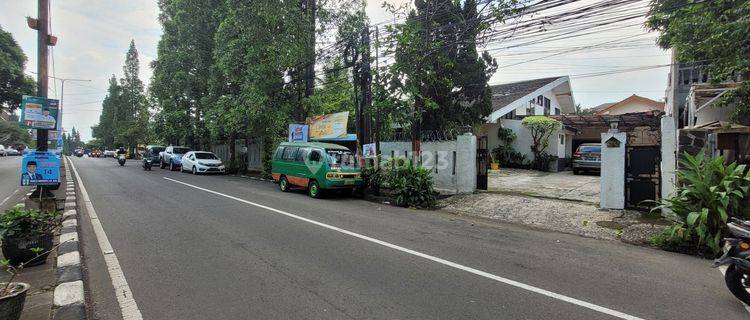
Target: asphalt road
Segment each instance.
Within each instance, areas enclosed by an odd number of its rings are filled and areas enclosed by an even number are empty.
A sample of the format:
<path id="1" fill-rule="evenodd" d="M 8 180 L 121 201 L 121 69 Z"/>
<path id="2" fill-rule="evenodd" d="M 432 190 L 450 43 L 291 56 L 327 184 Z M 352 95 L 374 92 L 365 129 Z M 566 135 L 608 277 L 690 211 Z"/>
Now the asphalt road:
<path id="1" fill-rule="evenodd" d="M 602 309 L 618 311 L 621 316 L 649 319 L 748 319 L 748 314 L 725 288 L 721 274 L 706 260 L 640 247 L 458 217 L 437 211 L 417 211 L 348 198 L 309 199 L 303 192 L 281 193 L 273 183 L 223 176 L 196 176 L 154 168 L 153 172 L 145 172 L 133 161 L 120 168 L 113 159 L 74 158 L 75 164 L 144 319 L 587 319 L 615 319 Z M 93 319 L 120 319 L 120 308 L 85 210 L 82 217 L 83 247 Z M 570 298 L 589 304 L 571 303 Z M 476 269 L 487 274 L 471 273 Z"/>
<path id="2" fill-rule="evenodd" d="M 18 203 L 23 201 L 23 198 L 30 188 L 28 187 L 20 187 L 20 171 L 19 171 L 22 158 L 17 156 L 7 156 L 5 157 L 0 157 L 0 212 L 2 212 L 13 207 Z"/>

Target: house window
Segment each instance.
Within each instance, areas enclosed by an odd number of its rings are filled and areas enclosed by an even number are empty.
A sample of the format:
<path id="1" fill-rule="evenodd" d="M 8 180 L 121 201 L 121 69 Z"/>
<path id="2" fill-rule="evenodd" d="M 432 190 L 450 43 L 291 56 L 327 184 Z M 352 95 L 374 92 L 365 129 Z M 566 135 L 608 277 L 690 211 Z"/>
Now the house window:
<path id="1" fill-rule="evenodd" d="M 549 99 L 545 97 L 543 101 L 544 111 L 544 115 L 550 115 L 551 109 L 551 103 L 550 99 Z"/>
<path id="2" fill-rule="evenodd" d="M 526 115 L 534 115 L 535 113 L 535 103 L 533 99 L 529 104 L 526 109 Z"/>
<path id="3" fill-rule="evenodd" d="M 560 115 L 561 113 L 561 112 L 560 108 L 555 108 L 555 115 Z"/>
<path id="4" fill-rule="evenodd" d="M 559 134 L 559 137 L 560 145 L 564 145 L 565 143 L 565 135 L 563 134 Z"/>
<path id="5" fill-rule="evenodd" d="M 515 119 L 516 115 L 516 111 L 515 109 L 510 112 L 506 114 L 501 118 L 505 119 Z"/>
<path id="6" fill-rule="evenodd" d="M 543 105 L 544 98 L 543 95 L 539 95 L 537 98 L 537 104 L 541 106 L 542 105 Z"/>

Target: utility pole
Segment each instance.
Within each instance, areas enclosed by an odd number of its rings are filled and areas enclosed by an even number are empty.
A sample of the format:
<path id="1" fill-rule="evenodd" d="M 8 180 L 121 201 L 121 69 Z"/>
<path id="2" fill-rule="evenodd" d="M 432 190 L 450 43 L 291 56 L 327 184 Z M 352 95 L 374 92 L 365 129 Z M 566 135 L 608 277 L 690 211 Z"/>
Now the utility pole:
<path id="1" fill-rule="evenodd" d="M 379 107 L 375 112 L 375 122 L 374 135 L 376 147 L 376 154 L 379 155 L 381 154 L 380 145 L 381 136 L 380 138 L 381 128 L 381 111 Z M 379 39 L 379 28 L 376 24 L 375 29 L 375 68 L 376 72 L 375 74 L 377 86 L 381 85 L 380 84 L 380 80 L 379 73 L 380 75 L 379 62 L 379 48 L 380 44 Z"/>
<path id="2" fill-rule="evenodd" d="M 357 64 L 358 68 L 354 69 L 358 74 L 358 81 L 360 97 L 357 104 L 357 116 L 356 114 L 358 148 L 361 150 L 362 145 L 369 143 L 370 139 L 369 120 L 369 115 L 368 110 L 371 103 L 371 79 L 372 81 L 370 66 L 370 48 L 369 27 L 365 26 L 360 35 L 361 39 L 359 44 L 360 52 L 359 56 L 360 60 Z"/>
<path id="3" fill-rule="evenodd" d="M 37 36 L 38 59 L 37 68 L 37 96 L 47 99 L 48 93 L 48 42 L 49 36 L 48 32 L 49 26 L 49 0 L 38 0 Z M 47 151 L 48 147 L 48 130 L 44 129 L 37 129 L 37 151 Z"/>

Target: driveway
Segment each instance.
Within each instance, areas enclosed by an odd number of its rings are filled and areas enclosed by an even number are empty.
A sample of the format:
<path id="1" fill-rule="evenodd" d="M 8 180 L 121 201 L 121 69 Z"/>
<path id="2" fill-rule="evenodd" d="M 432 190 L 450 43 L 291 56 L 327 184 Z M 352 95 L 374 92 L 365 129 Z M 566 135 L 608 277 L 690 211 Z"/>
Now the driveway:
<path id="1" fill-rule="evenodd" d="M 520 169 L 509 169 L 503 168 L 498 171 L 489 173 L 488 180 L 488 187 L 489 191 L 499 191 L 570 200 L 582 201 L 597 204 L 599 204 L 600 184 L 600 176 L 591 174 L 585 175 L 574 175 L 572 171 L 552 172 L 544 172 Z"/>

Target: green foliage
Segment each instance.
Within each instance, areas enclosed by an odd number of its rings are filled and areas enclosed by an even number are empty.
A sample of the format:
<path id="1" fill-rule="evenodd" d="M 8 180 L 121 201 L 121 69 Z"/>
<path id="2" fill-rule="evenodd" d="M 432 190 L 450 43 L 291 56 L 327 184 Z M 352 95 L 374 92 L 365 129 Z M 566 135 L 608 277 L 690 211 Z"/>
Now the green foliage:
<path id="1" fill-rule="evenodd" d="M 554 157 L 545 152 L 549 145 L 549 138 L 561 128 L 561 123 L 551 118 L 544 116 L 529 116 L 522 119 L 522 124 L 530 131 L 532 138 L 532 144 L 530 147 L 534 157 L 532 161 L 532 167 L 537 170 L 548 171 L 549 169 L 549 165 L 554 158 Z"/>
<path id="2" fill-rule="evenodd" d="M 0 26 L 0 110 L 14 111 L 19 105 L 23 95 L 34 95 L 35 89 L 35 83 L 32 78 L 24 74 L 25 65 L 27 61 L 27 57 L 9 32 L 5 31 Z"/>
<path id="3" fill-rule="evenodd" d="M 750 29 L 750 2 L 746 0 L 721 0 L 705 1 L 683 0 L 653 0 L 651 4 L 647 25 L 652 29 L 661 32 L 658 42 L 662 47 L 673 49 L 679 62 L 692 63 L 705 66 L 709 72 L 713 82 L 721 82 L 734 79 L 739 75 L 747 75 L 750 71 Z M 722 96 L 721 105 L 733 104 L 737 106 L 733 116 L 746 124 L 750 122 L 747 116 L 750 112 L 750 83 L 745 82 L 740 89 L 731 94 Z M 739 118 L 744 115 L 744 119 Z"/>
<path id="4" fill-rule="evenodd" d="M 139 78 L 139 57 L 134 41 L 131 41 L 123 68 L 123 77 L 118 81 L 114 75 L 110 78 L 108 92 L 102 104 L 102 110 L 99 123 L 92 127 L 92 135 L 100 140 L 108 148 L 126 147 L 132 155 L 137 144 L 147 144 L 150 115 L 146 98 L 144 94 L 144 84 Z M 73 142 L 78 145 L 81 139 L 78 138 L 78 142 Z"/>
<path id="5" fill-rule="evenodd" d="M 397 205 L 402 206 L 409 207 L 428 208 L 434 206 L 436 200 L 432 177 L 430 170 L 414 165 L 406 165 L 404 166 L 397 166 L 393 169 L 388 168 L 384 168 L 388 186 L 391 189 L 393 198 Z"/>
<path id="6" fill-rule="evenodd" d="M 715 254 L 719 252 L 722 237 L 726 234 L 726 224 L 731 217 L 744 218 L 750 218 L 750 209 L 748 196 L 750 188 L 750 172 L 746 172 L 746 166 L 734 163 L 726 165 L 723 157 L 713 158 L 706 158 L 702 152 L 695 157 L 685 153 L 680 161 L 680 167 L 678 174 L 679 185 L 676 190 L 674 197 L 662 200 L 661 204 L 652 210 L 661 210 L 664 215 L 673 222 L 673 226 L 653 242 L 667 249 L 681 247 L 691 248 L 699 253 L 709 250 Z"/>
<path id="7" fill-rule="evenodd" d="M 498 128 L 498 137 L 500 144 L 492 150 L 493 160 L 498 162 L 500 166 L 505 167 L 519 168 L 525 166 L 525 155 L 518 152 L 512 147 L 512 143 L 516 138 L 516 134 L 511 130 L 507 128 Z"/>
<path id="8" fill-rule="evenodd" d="M 477 10 L 477 1 L 471 0 L 460 2 L 448 0 L 427 1 L 419 0 L 414 2 L 414 9 L 410 10 L 404 23 L 388 27 L 392 37 L 388 50 L 394 53 L 395 61 L 383 76 L 391 95 L 401 102 L 396 111 L 402 115 L 399 124 L 429 130 L 439 130 L 480 123 L 491 112 L 491 93 L 487 82 L 497 69 L 496 61 L 486 52 L 480 55 L 476 47 L 477 36 L 491 26 L 481 23 Z M 501 21 L 515 1 L 496 1 L 483 5 Z M 389 7 L 395 13 L 399 10 Z"/>
<path id="9" fill-rule="evenodd" d="M 7 146 L 11 146 L 18 143 L 29 144 L 31 141 L 31 137 L 27 130 L 20 128 L 18 122 L 4 121 L 0 120 L 0 144 Z"/>
<path id="10" fill-rule="evenodd" d="M 40 235 L 48 234 L 54 231 L 61 223 L 59 213 L 55 211 L 51 212 L 43 212 L 34 209 L 28 210 L 21 209 L 20 207 L 15 207 L 0 215 L 0 238 L 22 238 Z"/>

